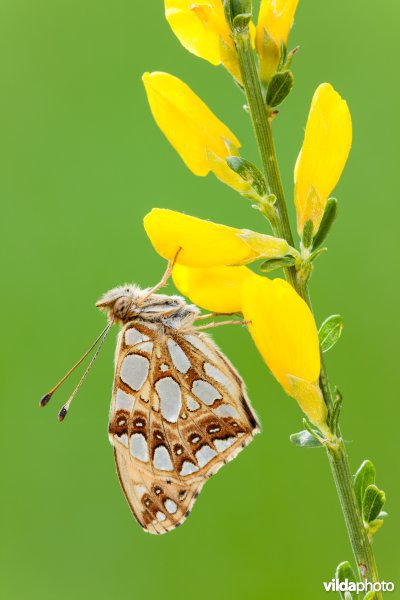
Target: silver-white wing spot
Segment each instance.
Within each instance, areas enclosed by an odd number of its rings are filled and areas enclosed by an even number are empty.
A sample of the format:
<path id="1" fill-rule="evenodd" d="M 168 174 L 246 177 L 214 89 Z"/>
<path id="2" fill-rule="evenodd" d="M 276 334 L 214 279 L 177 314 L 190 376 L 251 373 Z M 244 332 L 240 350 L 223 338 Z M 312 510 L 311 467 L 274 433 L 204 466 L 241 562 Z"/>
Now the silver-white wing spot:
<path id="1" fill-rule="evenodd" d="M 185 400 L 186 404 L 187 407 L 189 411 L 193 412 L 199 409 L 200 408 L 200 404 L 191 397 L 189 396 L 187 396 Z"/>
<path id="2" fill-rule="evenodd" d="M 216 388 L 206 381 L 202 380 L 194 380 L 192 387 L 192 391 L 194 395 L 198 398 L 205 404 L 209 406 L 213 405 L 215 401 L 223 398 Z"/>
<path id="3" fill-rule="evenodd" d="M 149 458 L 148 447 L 147 442 L 143 434 L 139 433 L 136 433 L 131 436 L 130 445 L 130 450 L 133 457 L 143 462 L 148 462 Z"/>
<path id="4" fill-rule="evenodd" d="M 204 368 L 206 374 L 225 387 L 229 393 L 234 394 L 236 390 L 235 386 L 233 385 L 231 380 L 221 371 L 210 363 L 205 363 Z"/>
<path id="5" fill-rule="evenodd" d="M 166 377 L 157 381 L 155 385 L 156 390 L 160 399 L 160 407 L 162 416 L 168 421 L 172 423 L 176 423 L 179 417 L 182 406 L 181 389 L 178 383 L 170 377 Z"/>
<path id="6" fill-rule="evenodd" d="M 149 370 L 149 361 L 144 357 L 140 355 L 128 355 L 123 361 L 120 373 L 121 378 L 129 387 L 135 391 L 139 391 L 146 380 Z"/>
<path id="7" fill-rule="evenodd" d="M 229 437 L 231 438 L 223 439 L 217 439 L 213 442 L 218 451 L 218 452 L 222 452 L 231 446 L 236 441 L 234 437 Z"/>
<path id="8" fill-rule="evenodd" d="M 137 349 L 138 350 L 151 354 L 153 350 L 154 345 L 153 342 L 150 341 L 148 342 L 141 343 Z"/>
<path id="9" fill-rule="evenodd" d="M 196 457 L 201 468 L 202 467 L 209 463 L 217 454 L 210 446 L 207 445 L 203 445 L 196 453 Z"/>
<path id="10" fill-rule="evenodd" d="M 180 373 L 186 374 L 190 368 L 191 364 L 188 358 L 185 353 L 179 345 L 173 340 L 170 337 L 167 342 L 167 345 L 170 356 L 174 366 Z"/>
<path id="11" fill-rule="evenodd" d="M 138 330 L 133 327 L 129 329 L 128 329 L 125 334 L 125 343 L 129 346 L 137 344 L 141 342 L 148 341 L 150 338 L 146 335 L 142 333 Z"/>
<path id="12" fill-rule="evenodd" d="M 228 404 L 222 404 L 216 408 L 214 413 L 218 416 L 222 417 L 226 417 L 239 418 L 239 415 L 236 409 L 232 406 Z"/>
<path id="13" fill-rule="evenodd" d="M 160 522 L 164 521 L 166 519 L 166 515 L 160 511 L 159 510 L 156 514 L 157 520 Z"/>
<path id="14" fill-rule="evenodd" d="M 183 476 L 189 475 L 199 470 L 199 469 L 196 465 L 189 461 L 184 461 L 181 469 L 180 474 Z"/>
<path id="15" fill-rule="evenodd" d="M 126 393 L 122 390 L 118 388 L 116 395 L 115 407 L 115 411 L 121 410 L 125 410 L 129 412 L 131 412 L 132 408 L 133 408 L 134 398 L 132 395 Z"/>
<path id="16" fill-rule="evenodd" d="M 177 511 L 178 507 L 176 503 L 171 499 L 167 498 L 164 503 L 165 507 L 170 514 L 175 514 Z"/>
<path id="17" fill-rule="evenodd" d="M 156 448 L 154 452 L 153 462 L 155 467 L 159 470 L 169 471 L 173 471 L 173 467 L 170 456 L 168 450 L 165 446 L 161 445 Z"/>

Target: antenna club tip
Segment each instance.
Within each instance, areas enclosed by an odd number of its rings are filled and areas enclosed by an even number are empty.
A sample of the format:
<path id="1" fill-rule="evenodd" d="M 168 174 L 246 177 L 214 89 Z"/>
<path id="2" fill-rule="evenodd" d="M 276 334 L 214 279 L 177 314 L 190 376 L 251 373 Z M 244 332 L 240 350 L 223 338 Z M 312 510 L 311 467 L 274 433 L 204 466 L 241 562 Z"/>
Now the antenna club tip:
<path id="1" fill-rule="evenodd" d="M 42 407 L 46 406 L 50 400 L 52 396 L 52 393 L 49 393 L 42 397 L 42 398 L 39 403 L 39 406 Z"/>
<path id="2" fill-rule="evenodd" d="M 67 410 L 65 407 L 63 407 L 58 414 L 58 416 L 57 417 L 59 422 L 62 422 L 64 420 L 66 416 L 68 411 Z"/>

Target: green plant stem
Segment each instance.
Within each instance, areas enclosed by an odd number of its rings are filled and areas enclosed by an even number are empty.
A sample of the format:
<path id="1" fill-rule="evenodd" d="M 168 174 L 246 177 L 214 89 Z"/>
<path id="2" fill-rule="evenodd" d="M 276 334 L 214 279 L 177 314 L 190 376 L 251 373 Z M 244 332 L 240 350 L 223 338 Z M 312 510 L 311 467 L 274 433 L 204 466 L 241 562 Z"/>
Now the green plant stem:
<path id="1" fill-rule="evenodd" d="M 237 51 L 247 102 L 253 125 L 267 181 L 268 191 L 276 196 L 276 204 L 277 218 L 274 228 L 274 233 L 280 237 L 285 238 L 290 245 L 294 246 L 293 238 L 285 200 L 268 111 L 263 97 L 262 88 L 256 65 L 253 49 L 248 31 L 243 31 L 233 35 Z M 327 453 L 340 501 L 352 547 L 361 579 L 366 579 L 374 583 L 379 581 L 377 569 L 371 544 L 367 534 L 357 502 L 346 450 L 344 443 L 340 436 L 327 445 Z M 308 289 L 308 283 L 301 280 L 294 267 L 285 269 L 285 275 L 287 279 L 311 307 Z M 321 351 L 321 366 L 320 385 L 326 405 L 331 410 L 333 403 L 332 393 L 324 358 Z M 381 593 L 376 593 L 377 598 L 382 598 Z"/>

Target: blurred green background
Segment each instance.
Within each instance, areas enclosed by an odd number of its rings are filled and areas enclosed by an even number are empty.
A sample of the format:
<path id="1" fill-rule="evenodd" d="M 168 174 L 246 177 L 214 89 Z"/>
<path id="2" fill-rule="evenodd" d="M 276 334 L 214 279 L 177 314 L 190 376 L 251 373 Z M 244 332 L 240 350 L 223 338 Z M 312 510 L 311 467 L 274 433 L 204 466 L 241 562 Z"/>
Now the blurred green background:
<path id="1" fill-rule="evenodd" d="M 263 432 L 244 453 L 207 484 L 188 522 L 176 532 L 159 538 L 143 533 L 130 514 L 118 484 L 107 434 L 107 420 L 113 374 L 114 332 L 81 391 L 66 422 L 60 427 L 55 414 L 75 382 L 59 392 L 46 410 L 38 410 L 37 400 L 62 376 L 105 324 L 94 303 L 104 290 L 127 281 L 147 286 L 158 280 L 165 266 L 152 249 L 142 229 L 142 217 L 154 206 L 171 208 L 236 226 L 257 229 L 266 225 L 244 200 L 213 178 L 194 178 L 156 128 L 147 105 L 140 78 L 145 70 L 167 70 L 183 78 L 238 135 L 246 158 L 258 158 L 241 94 L 226 73 L 185 52 L 164 21 L 162 0 L 0 0 L 0 160 L 2 292 L 1 397 L 1 597 L 8 600 L 43 600 L 127 598 L 316 599 L 325 597 L 322 581 L 332 579 L 337 563 L 352 556 L 324 451 L 301 450 L 289 444 L 289 435 L 301 428 L 301 412 L 271 378 L 244 329 L 222 328 L 214 336 L 245 378 L 253 403 L 263 422 Z M 399 583 L 399 482 L 398 313 L 398 142 L 399 138 L 397 40 L 400 5 L 396 0 L 378 4 L 372 0 L 301 0 L 290 42 L 302 48 L 295 61 L 296 88 L 274 125 L 288 199 L 292 193 L 292 173 L 313 91 L 321 81 L 330 81 L 349 102 L 354 122 L 354 143 L 350 161 L 335 194 L 340 200 L 340 218 L 330 239 L 329 253 L 320 261 L 311 286 L 319 323 L 329 314 L 341 312 L 346 324 L 341 343 L 328 356 L 330 372 L 344 394 L 343 426 L 354 470 L 367 457 L 376 462 L 379 485 L 387 491 L 389 517 L 374 546 L 383 579 Z"/>

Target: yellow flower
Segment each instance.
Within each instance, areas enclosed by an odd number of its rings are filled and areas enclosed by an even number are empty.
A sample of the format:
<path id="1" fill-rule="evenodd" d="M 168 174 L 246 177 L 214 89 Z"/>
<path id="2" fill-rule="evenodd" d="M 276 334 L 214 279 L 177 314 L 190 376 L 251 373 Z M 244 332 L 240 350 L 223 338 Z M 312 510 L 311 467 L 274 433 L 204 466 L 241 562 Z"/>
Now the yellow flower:
<path id="1" fill-rule="evenodd" d="M 225 18 L 222 0 L 199 0 L 195 1 L 189 0 L 165 0 L 165 15 L 174 33 L 185 48 L 190 52 L 206 60 L 214 65 L 222 64 L 240 82 L 240 72 L 236 54 L 228 25 Z"/>
<path id="2" fill-rule="evenodd" d="M 266 364 L 287 393 L 298 401 L 302 409 L 316 425 L 322 425 L 326 422 L 327 411 L 318 384 L 320 369 L 320 355 L 318 333 L 312 313 L 307 304 L 287 282 L 281 279 L 270 280 L 260 276 L 255 276 L 245 281 L 242 287 L 242 310 L 244 317 L 249 323 L 248 327 L 255 343 Z"/>
<path id="3" fill-rule="evenodd" d="M 314 234 L 318 230 L 329 196 L 340 178 L 348 157 L 352 141 L 352 126 L 351 117 L 347 104 L 330 84 L 325 83 L 318 87 L 313 98 L 307 123 L 303 146 L 300 152 L 295 169 L 295 202 L 297 214 L 298 231 L 301 235 L 305 223 L 310 219 L 314 225 Z"/>
<path id="4" fill-rule="evenodd" d="M 221 225 L 167 209 L 154 209 L 144 217 L 144 225 L 146 232 L 158 254 L 170 261 L 174 260 L 179 249 L 181 249 L 177 258 L 177 264 L 195 267 L 209 267 L 244 264 L 257 258 L 257 254 L 239 237 L 243 230 Z"/>
<path id="5" fill-rule="evenodd" d="M 144 217 L 145 230 L 157 252 L 164 258 L 171 261 L 175 259 L 178 264 L 193 267 L 212 267 L 241 265 L 249 263 L 261 258 L 278 258 L 290 254 L 293 250 L 285 240 L 243 229 L 238 229 L 218 224 L 174 211 L 165 209 L 154 209 Z"/>
<path id="6" fill-rule="evenodd" d="M 256 42 L 257 50 L 260 57 L 260 68 L 263 81 L 268 81 L 276 70 L 280 59 L 281 43 L 287 44 L 288 36 L 293 23 L 294 17 L 298 2 L 298 0 L 262 0 L 261 2 L 257 27 Z"/>
<path id="7" fill-rule="evenodd" d="M 256 276 L 250 269 L 244 266 L 235 267 L 227 266 L 222 266 L 207 268 L 203 268 L 189 267 L 176 264 L 173 270 L 172 277 L 176 288 L 198 306 L 209 311 L 219 313 L 232 313 L 241 312 L 241 288 L 244 282 L 249 278 Z"/>
<path id="8" fill-rule="evenodd" d="M 181 80 L 169 74 L 160 72 L 144 73 L 143 79 L 150 107 L 156 123 L 190 170 L 196 175 L 205 177 L 211 170 L 219 178 L 239 191 L 244 192 L 249 189 L 249 185 L 230 169 L 226 162 L 226 157 L 237 154 L 241 144 L 230 129 L 219 120 L 199 97 Z"/>

